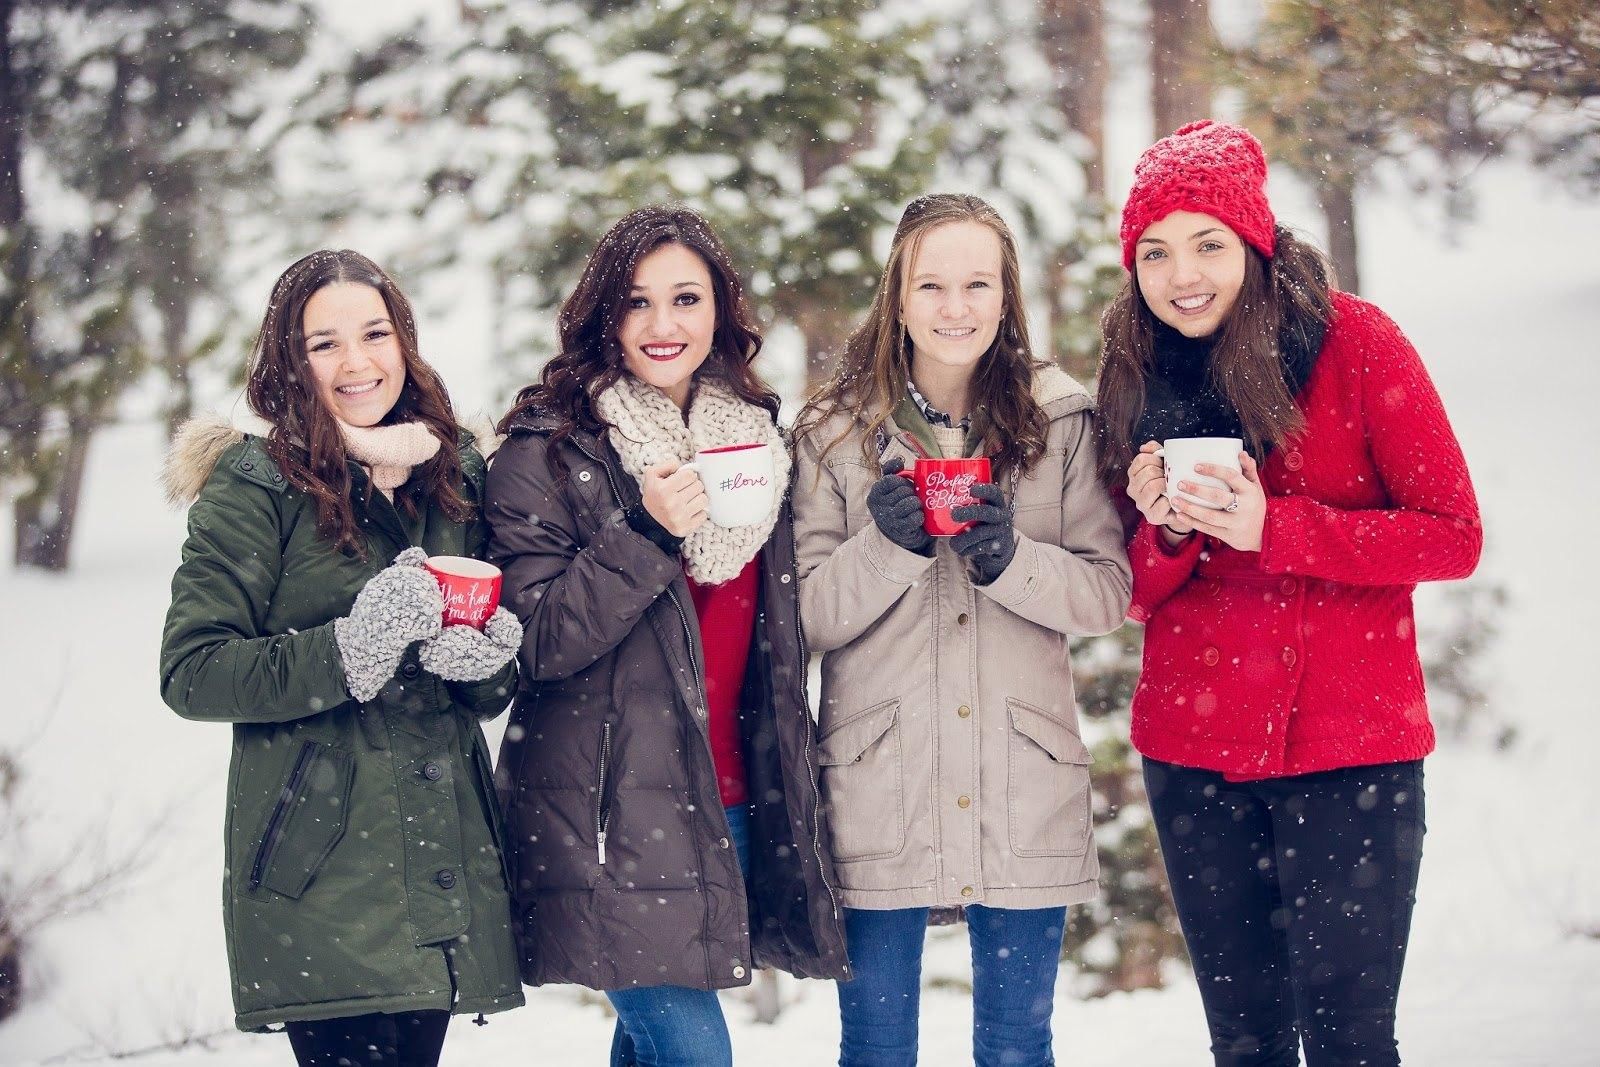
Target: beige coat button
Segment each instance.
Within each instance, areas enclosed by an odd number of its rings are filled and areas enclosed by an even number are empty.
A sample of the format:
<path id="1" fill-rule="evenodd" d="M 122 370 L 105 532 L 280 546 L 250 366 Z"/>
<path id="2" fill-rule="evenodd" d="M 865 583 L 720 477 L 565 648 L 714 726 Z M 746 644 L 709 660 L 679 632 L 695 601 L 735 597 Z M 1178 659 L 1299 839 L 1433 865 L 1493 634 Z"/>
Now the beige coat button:
<path id="1" fill-rule="evenodd" d="M 963 705 L 957 708 L 957 715 L 962 718 L 966 718 L 970 716 L 971 712 L 969 706 Z"/>
<path id="2" fill-rule="evenodd" d="M 966 898 L 971 898 L 974 894 L 974 889 L 970 886 L 964 886 L 961 891 L 961 895 Z"/>
<path id="3" fill-rule="evenodd" d="M 970 796 L 963 795 L 958 797 L 956 802 L 958 807 L 962 809 L 965 809 L 969 807 L 971 803 Z"/>

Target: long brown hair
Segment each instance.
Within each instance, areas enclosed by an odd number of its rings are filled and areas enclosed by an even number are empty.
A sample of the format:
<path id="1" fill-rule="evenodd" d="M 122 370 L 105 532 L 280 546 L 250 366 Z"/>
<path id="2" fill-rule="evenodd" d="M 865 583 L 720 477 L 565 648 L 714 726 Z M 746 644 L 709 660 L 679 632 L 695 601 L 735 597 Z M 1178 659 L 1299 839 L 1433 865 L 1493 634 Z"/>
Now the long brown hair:
<path id="1" fill-rule="evenodd" d="M 925 235 L 938 226 L 969 221 L 989 227 L 999 236 L 1002 253 L 1003 318 L 994 342 L 978 363 L 973 380 L 974 410 L 983 409 L 988 417 L 984 447 L 996 471 L 1028 472 L 1043 455 L 1049 423 L 1031 390 L 1036 370 L 1045 365 L 1031 356 L 1018 252 L 1009 227 L 991 205 L 974 195 L 939 193 L 919 197 L 907 205 L 896 228 L 884 268 L 866 319 L 850 335 L 835 373 L 804 408 L 795 425 L 796 440 L 843 410 L 859 411 L 865 424 L 861 453 L 868 464 L 877 464 L 872 441 L 905 392 L 911 369 L 912 345 L 900 322 L 906 269 L 914 260 Z M 824 456 L 849 433 L 847 429 L 821 449 Z"/>
<path id="2" fill-rule="evenodd" d="M 266 438 L 267 451 L 292 484 L 315 501 L 318 533 L 351 554 L 365 558 L 367 548 L 350 502 L 352 481 L 344 441 L 335 417 L 318 396 L 304 336 L 303 312 L 315 292 L 335 283 L 368 285 L 381 295 L 396 333 L 406 377 L 401 393 L 381 424 L 421 421 L 443 443 L 437 454 L 415 471 L 412 478 L 453 521 L 468 522 L 474 513 L 459 491 L 461 469 L 457 446 L 458 427 L 443 381 L 419 353 L 415 317 L 410 303 L 392 279 L 372 261 L 352 250 L 318 250 L 289 266 L 275 283 L 251 357 L 246 393 L 250 408 L 273 427 Z M 414 518 L 418 511 L 410 496 L 397 492 L 395 502 Z"/>
<path id="3" fill-rule="evenodd" d="M 1322 253 L 1285 226 L 1275 230 L 1275 252 L 1270 262 L 1247 243 L 1243 286 L 1226 319 L 1217 330 L 1209 373 L 1217 391 L 1239 416 L 1247 449 L 1260 460 L 1269 448 L 1283 447 L 1305 424 L 1284 377 L 1282 346 L 1285 327 L 1291 324 L 1325 326 L 1331 318 L 1332 269 Z M 1123 485 L 1138 444 L 1132 439 L 1146 403 L 1146 379 L 1154 367 L 1156 319 L 1139 289 L 1136 273 L 1132 272 L 1101 318 L 1104 343 L 1097 394 L 1098 469 L 1103 483 L 1114 488 Z"/>
<path id="4" fill-rule="evenodd" d="M 557 316 L 560 350 L 543 367 L 538 381 L 523 388 L 496 428 L 504 435 L 527 412 L 546 413 L 560 420 L 550 439 L 553 447 L 580 429 L 598 435 L 609 427 L 592 405 L 593 396 L 616 382 L 627 371 L 619 337 L 638 264 L 647 254 L 672 243 L 693 250 L 705 264 L 712 282 L 716 319 L 710 354 L 696 375 L 710 374 L 745 402 L 764 407 L 776 420 L 780 398 L 763 383 L 751 366 L 762 346 L 762 338 L 746 300 L 743 285 L 725 246 L 702 216 L 680 205 L 650 205 L 632 212 L 615 223 L 600 240 L 585 267 L 577 286 Z M 548 450 L 559 477 L 565 477 L 566 464 L 559 448 Z"/>

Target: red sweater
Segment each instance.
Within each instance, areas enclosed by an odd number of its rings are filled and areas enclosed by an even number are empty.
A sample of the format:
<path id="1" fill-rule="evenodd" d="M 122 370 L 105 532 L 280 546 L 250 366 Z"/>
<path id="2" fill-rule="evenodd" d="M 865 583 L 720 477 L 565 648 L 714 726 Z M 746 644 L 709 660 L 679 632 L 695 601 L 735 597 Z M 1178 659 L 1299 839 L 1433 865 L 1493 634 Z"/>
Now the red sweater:
<path id="1" fill-rule="evenodd" d="M 734 579 L 719 585 L 701 586 L 691 578 L 687 579 L 700 627 L 710 744 L 723 806 L 745 804 L 747 797 L 739 717 L 739 702 L 755 623 L 760 555 L 755 556 Z"/>
<path id="2" fill-rule="evenodd" d="M 1419 758 L 1434 748 L 1413 624 L 1412 592 L 1417 582 L 1465 578 L 1475 568 L 1483 544 L 1478 508 L 1465 462 L 1435 389 L 1412 345 L 1379 309 L 1353 296 L 1334 293 L 1334 316 L 1312 375 L 1297 401 L 1307 428 L 1290 446 L 1271 453 L 1261 472 L 1268 503 L 1261 551 L 1246 553 L 1198 536 L 1168 554 L 1155 528 L 1142 521 L 1128 548 L 1135 578 L 1130 618 L 1146 624 L 1143 667 L 1132 705 L 1132 743 L 1145 756 L 1247 780 Z"/>

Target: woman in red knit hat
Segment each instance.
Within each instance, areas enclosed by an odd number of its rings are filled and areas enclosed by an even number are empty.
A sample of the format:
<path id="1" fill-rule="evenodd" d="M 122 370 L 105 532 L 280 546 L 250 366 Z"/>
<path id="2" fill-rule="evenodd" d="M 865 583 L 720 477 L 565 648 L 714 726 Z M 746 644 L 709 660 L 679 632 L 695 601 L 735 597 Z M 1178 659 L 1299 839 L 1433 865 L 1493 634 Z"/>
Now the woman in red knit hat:
<path id="1" fill-rule="evenodd" d="M 1120 233 L 1129 280 L 1106 314 L 1098 409 L 1101 478 L 1138 507 L 1129 549 L 1134 575 L 1132 618 L 1146 625 L 1142 676 L 1133 700 L 1132 741 L 1138 747 L 1174 898 L 1202 995 L 1217 1065 L 1296 1065 L 1302 1041 L 1309 1064 L 1398 1064 L 1394 1013 L 1424 836 L 1422 759 L 1434 746 L 1414 634 L 1411 591 L 1418 582 L 1464 578 L 1477 565 L 1482 539 L 1476 500 L 1462 455 L 1434 387 L 1411 344 L 1377 307 L 1332 288 L 1324 257 L 1276 222 L 1264 193 L 1266 162 L 1259 142 L 1239 127 L 1202 120 L 1156 143 L 1139 159 Z M 1160 442 L 1201 437 L 1240 439 L 1238 470 L 1204 463 L 1169 494 Z"/>

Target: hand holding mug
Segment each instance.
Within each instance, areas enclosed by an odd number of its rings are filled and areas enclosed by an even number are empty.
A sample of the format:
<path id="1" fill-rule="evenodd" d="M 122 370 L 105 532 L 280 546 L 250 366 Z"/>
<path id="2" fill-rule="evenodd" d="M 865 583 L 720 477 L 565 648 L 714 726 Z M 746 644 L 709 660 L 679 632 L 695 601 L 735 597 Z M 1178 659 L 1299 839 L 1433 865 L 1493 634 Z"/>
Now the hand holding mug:
<path id="1" fill-rule="evenodd" d="M 1017 542 L 1012 513 L 999 486 L 992 483 L 978 483 L 971 486 L 971 494 L 979 503 L 953 508 L 952 517 L 955 521 L 973 523 L 968 529 L 952 537 L 952 549 L 974 566 L 978 585 L 987 585 L 997 579 L 1010 564 L 1016 552 Z"/>
<path id="2" fill-rule="evenodd" d="M 900 457 L 892 457 L 882 465 L 882 476 L 868 489 L 867 506 L 877 527 L 892 542 L 909 551 L 928 556 L 933 537 L 925 530 L 923 506 L 913 483 L 901 475 L 904 465 Z"/>
<path id="3" fill-rule="evenodd" d="M 1213 537 L 1240 551 L 1255 552 L 1261 549 L 1266 512 L 1266 498 L 1255 461 L 1246 451 L 1239 452 L 1240 472 L 1214 463 L 1197 463 L 1194 467 L 1195 474 L 1219 480 L 1227 485 L 1225 490 L 1185 480 L 1178 483 L 1179 491 L 1206 502 L 1203 506 L 1180 498 L 1171 500 L 1171 508 L 1195 529 Z"/>
<path id="4" fill-rule="evenodd" d="M 685 469 L 677 462 L 665 462 L 646 468 L 641 485 L 642 503 L 650 515 L 674 537 L 683 538 L 707 521 L 709 502 L 701 479 L 694 469 Z"/>
<path id="5" fill-rule="evenodd" d="M 1154 526 L 1165 527 L 1179 537 L 1187 535 L 1195 528 L 1184 515 L 1175 511 L 1166 494 L 1166 475 L 1164 461 L 1159 453 L 1160 445 L 1153 440 L 1144 444 L 1129 467 L 1127 493 L 1147 522 Z"/>

